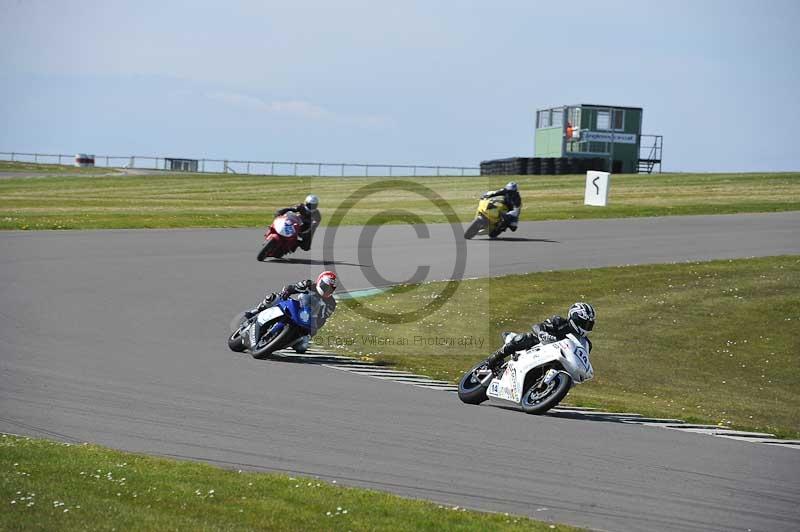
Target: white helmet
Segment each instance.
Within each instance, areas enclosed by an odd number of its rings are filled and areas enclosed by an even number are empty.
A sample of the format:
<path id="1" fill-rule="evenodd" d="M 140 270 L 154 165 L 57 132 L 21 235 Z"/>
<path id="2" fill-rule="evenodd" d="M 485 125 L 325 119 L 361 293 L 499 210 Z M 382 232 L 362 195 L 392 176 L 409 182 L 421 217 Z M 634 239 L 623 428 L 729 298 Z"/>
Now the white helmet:
<path id="1" fill-rule="evenodd" d="M 505 190 L 510 192 L 514 192 L 518 190 L 518 186 L 517 183 L 512 181 L 512 182 L 507 183 L 504 188 Z"/>
<path id="2" fill-rule="evenodd" d="M 592 305 L 584 302 L 576 302 L 568 309 L 568 320 L 573 329 L 580 334 L 586 336 L 591 332 L 595 323 L 596 314 Z"/>
<path id="3" fill-rule="evenodd" d="M 307 209 L 311 211 L 315 211 L 318 207 L 319 203 L 319 197 L 313 194 L 310 194 L 305 197 L 304 203 Z"/>

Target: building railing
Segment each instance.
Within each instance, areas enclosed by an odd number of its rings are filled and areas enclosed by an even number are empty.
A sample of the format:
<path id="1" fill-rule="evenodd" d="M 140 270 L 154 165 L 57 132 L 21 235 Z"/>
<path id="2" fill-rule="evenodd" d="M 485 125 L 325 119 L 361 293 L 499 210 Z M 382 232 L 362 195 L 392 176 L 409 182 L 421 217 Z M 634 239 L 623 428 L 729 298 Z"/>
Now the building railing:
<path id="1" fill-rule="evenodd" d="M 195 159 L 198 163 L 198 171 L 204 173 L 225 173 L 279 176 L 333 176 L 360 175 L 377 177 L 390 176 L 480 176 L 480 167 L 432 165 L 307 162 L 283 161 L 256 161 L 225 159 Z M 166 160 L 176 157 L 94 155 L 96 167 L 149 170 L 176 171 L 168 169 Z M 0 152 L 0 160 L 44 164 L 70 164 L 74 162 L 75 155 L 16 152 Z M 354 170 L 358 173 L 347 173 Z"/>

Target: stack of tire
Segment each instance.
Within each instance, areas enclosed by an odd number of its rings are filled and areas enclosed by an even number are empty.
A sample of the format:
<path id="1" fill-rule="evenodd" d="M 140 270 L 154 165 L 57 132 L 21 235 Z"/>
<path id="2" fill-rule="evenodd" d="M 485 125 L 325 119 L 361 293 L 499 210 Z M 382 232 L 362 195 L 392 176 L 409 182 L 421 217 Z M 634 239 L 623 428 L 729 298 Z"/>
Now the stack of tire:
<path id="1" fill-rule="evenodd" d="M 481 175 L 526 175 L 529 173 L 528 164 L 529 158 L 519 157 L 500 159 L 485 161 L 480 162 Z"/>
<path id="2" fill-rule="evenodd" d="M 584 174 L 589 170 L 607 171 L 608 160 L 604 158 L 538 158 L 513 157 L 509 158 L 484 161 L 480 163 L 481 175 L 551 175 Z"/>

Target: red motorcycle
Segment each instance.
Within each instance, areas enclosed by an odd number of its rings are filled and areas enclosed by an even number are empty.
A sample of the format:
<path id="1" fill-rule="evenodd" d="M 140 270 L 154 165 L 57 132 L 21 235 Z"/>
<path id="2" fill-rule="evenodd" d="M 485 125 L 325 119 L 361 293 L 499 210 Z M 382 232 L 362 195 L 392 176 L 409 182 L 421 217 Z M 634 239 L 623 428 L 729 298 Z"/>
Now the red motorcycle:
<path id="1" fill-rule="evenodd" d="M 288 253 L 294 252 L 298 246 L 298 236 L 302 225 L 302 221 L 298 214 L 291 212 L 287 212 L 286 214 L 276 217 L 266 232 L 263 246 L 257 256 L 257 261 L 262 261 L 268 257 L 279 258 Z"/>

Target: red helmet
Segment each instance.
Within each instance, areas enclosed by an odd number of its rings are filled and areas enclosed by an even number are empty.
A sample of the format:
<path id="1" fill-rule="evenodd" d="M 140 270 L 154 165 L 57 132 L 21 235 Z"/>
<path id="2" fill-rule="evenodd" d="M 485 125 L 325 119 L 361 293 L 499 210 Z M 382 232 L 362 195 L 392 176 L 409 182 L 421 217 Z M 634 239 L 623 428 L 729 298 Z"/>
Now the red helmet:
<path id="1" fill-rule="evenodd" d="M 324 271 L 317 277 L 316 284 L 317 293 L 324 297 L 331 297 L 337 286 L 337 275 L 332 271 Z"/>

